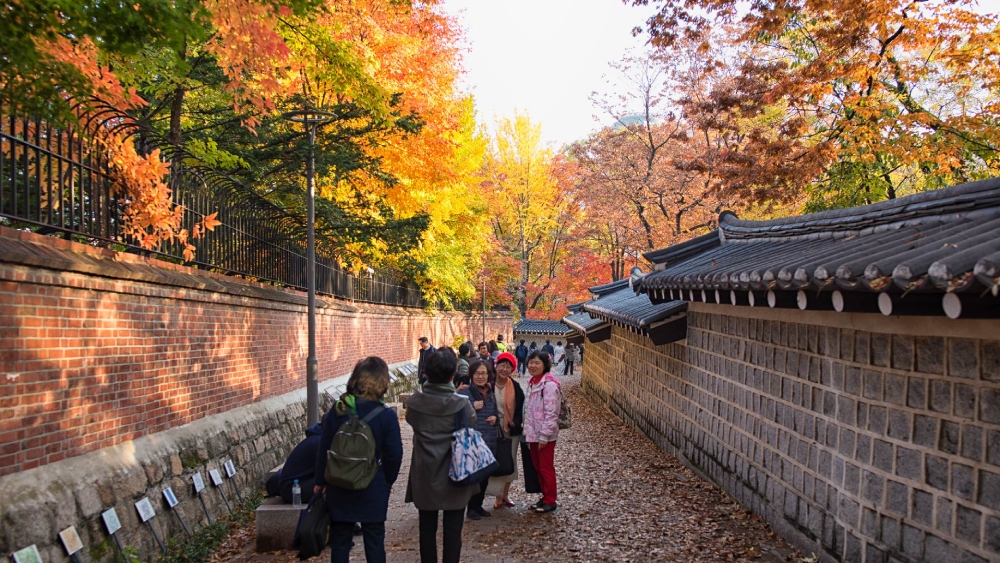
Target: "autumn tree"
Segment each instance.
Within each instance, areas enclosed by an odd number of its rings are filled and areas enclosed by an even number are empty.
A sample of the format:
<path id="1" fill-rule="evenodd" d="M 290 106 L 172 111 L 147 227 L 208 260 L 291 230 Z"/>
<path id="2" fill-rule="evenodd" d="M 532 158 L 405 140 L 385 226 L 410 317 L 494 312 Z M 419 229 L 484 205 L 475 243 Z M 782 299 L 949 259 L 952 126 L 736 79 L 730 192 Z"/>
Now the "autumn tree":
<path id="1" fill-rule="evenodd" d="M 693 133 L 689 122 L 682 119 L 679 90 L 673 88 L 680 66 L 676 59 L 667 59 L 652 54 L 628 55 L 611 66 L 614 72 L 608 77 L 609 93 L 592 95 L 595 106 L 615 123 L 570 147 L 570 153 L 584 171 L 580 176 L 580 197 L 588 216 L 601 217 L 602 221 L 587 221 L 588 237 L 608 262 L 612 279 L 623 278 L 642 252 L 669 245 L 705 232 L 711 227 L 724 204 L 714 196 L 711 170 L 691 164 L 703 156 L 705 145 L 701 137 Z"/>
<path id="2" fill-rule="evenodd" d="M 634 4 L 656 3 L 661 9 L 648 23 L 652 43 L 666 54 L 681 40 L 698 42 L 708 36 L 709 28 L 726 26 L 731 47 L 743 55 L 732 81 L 710 98 L 715 108 L 744 121 L 738 150 L 725 152 L 718 163 L 728 179 L 720 186 L 726 193 L 748 199 L 788 201 L 807 189 L 810 195 L 809 210 L 856 205 L 996 174 L 1000 163 L 998 84 L 997 17 L 976 12 L 972 0 L 874 0 L 860 3 L 841 0 L 792 0 L 785 2 L 751 2 L 744 10 L 736 0 L 699 0 L 651 2 L 634 0 Z"/>
<path id="3" fill-rule="evenodd" d="M 483 185 L 490 208 L 490 214 L 494 236 L 501 246 L 493 251 L 509 254 L 517 260 L 520 272 L 512 291 L 512 300 L 522 318 L 548 295 L 559 270 L 570 234 L 575 226 L 576 204 L 569 196 L 573 173 L 570 163 L 557 163 L 553 150 L 543 143 L 540 125 L 532 121 L 527 114 L 516 112 L 513 118 L 502 118 L 497 122 L 486 159 Z"/>

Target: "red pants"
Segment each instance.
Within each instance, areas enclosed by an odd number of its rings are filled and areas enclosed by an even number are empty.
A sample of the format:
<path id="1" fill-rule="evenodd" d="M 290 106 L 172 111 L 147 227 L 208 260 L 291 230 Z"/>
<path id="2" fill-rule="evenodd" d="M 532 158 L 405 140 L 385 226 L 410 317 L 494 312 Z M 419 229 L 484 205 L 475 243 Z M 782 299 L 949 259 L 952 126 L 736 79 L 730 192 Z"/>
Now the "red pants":
<path id="1" fill-rule="evenodd" d="M 556 474 L 554 466 L 554 453 L 556 442 L 548 442 L 545 448 L 538 448 L 539 444 L 536 442 L 529 443 L 530 454 L 533 465 L 537 473 L 540 487 L 542 491 L 542 501 L 546 504 L 556 504 L 557 498 L 557 493 Z"/>

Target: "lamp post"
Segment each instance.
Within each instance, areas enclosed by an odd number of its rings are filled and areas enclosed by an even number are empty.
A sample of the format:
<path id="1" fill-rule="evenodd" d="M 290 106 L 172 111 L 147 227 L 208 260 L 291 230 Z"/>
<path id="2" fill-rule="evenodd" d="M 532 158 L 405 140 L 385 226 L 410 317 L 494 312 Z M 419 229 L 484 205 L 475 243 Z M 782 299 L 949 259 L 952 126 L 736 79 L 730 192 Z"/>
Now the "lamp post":
<path id="1" fill-rule="evenodd" d="M 307 426 L 311 426 L 319 422 L 318 401 L 318 360 L 316 354 L 316 334 L 315 301 L 316 279 L 315 254 L 315 168 L 314 148 L 316 132 L 319 126 L 330 122 L 337 117 L 334 113 L 307 107 L 301 110 L 284 113 L 282 117 L 305 126 L 309 142 L 309 154 L 306 173 L 307 185 L 307 266 L 306 270 L 308 302 L 308 347 L 307 370 Z"/>

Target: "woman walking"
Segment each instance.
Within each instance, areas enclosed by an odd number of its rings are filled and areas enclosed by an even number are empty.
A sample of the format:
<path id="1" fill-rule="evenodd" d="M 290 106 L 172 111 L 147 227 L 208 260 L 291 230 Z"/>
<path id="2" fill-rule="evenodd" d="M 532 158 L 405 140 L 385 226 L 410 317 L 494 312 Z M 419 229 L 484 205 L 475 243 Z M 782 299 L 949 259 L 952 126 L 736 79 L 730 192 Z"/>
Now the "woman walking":
<path id="1" fill-rule="evenodd" d="M 509 492 L 512 482 L 518 478 L 517 465 L 517 453 L 519 449 L 520 437 L 523 431 L 523 410 L 525 398 L 522 388 L 513 378 L 518 366 L 517 359 L 511 353 L 502 353 L 497 357 L 496 370 L 497 376 L 494 388 L 499 416 L 498 422 L 500 439 L 497 448 L 510 447 L 514 471 L 511 475 L 492 477 L 488 480 L 493 487 L 502 486 L 502 492 L 497 494 L 494 509 L 516 506 L 509 498 Z"/>
<path id="2" fill-rule="evenodd" d="M 476 412 L 477 421 L 474 428 L 481 434 L 486 444 L 495 455 L 497 444 L 497 423 L 499 415 L 496 398 L 490 381 L 491 369 L 485 361 L 474 361 L 469 368 L 473 384 L 458 393 L 469 400 Z M 479 491 L 471 497 L 468 504 L 467 515 L 470 520 L 479 520 L 483 517 L 492 516 L 482 506 L 485 496 L 488 479 L 483 479 L 478 485 Z"/>
<path id="3" fill-rule="evenodd" d="M 403 450 L 398 419 L 395 412 L 381 405 L 390 383 L 388 367 L 381 358 L 372 356 L 357 362 L 347 384 L 347 390 L 324 417 L 316 462 L 314 495 L 325 491 L 331 522 L 329 537 L 332 563 L 348 563 L 355 523 L 360 521 L 367 563 L 382 563 L 386 561 L 384 542 L 387 510 L 391 487 L 397 478 L 401 466 Z M 356 490 L 327 485 L 325 478 L 328 451 L 336 433 L 352 414 L 367 421 L 375 441 L 375 459 L 380 461 L 374 480 L 364 489 Z"/>
<path id="4" fill-rule="evenodd" d="M 479 484 L 458 488 L 450 483 L 448 475 L 451 459 L 451 447 L 456 426 L 456 415 L 464 409 L 470 425 L 477 422 L 477 413 L 467 398 L 456 394 L 453 380 L 457 367 L 457 358 L 450 348 L 442 347 L 428 358 L 426 371 L 427 379 L 420 392 L 413 395 L 406 400 L 406 421 L 413 429 L 413 450 L 405 501 L 414 503 L 419 512 L 419 539 L 421 563 L 437 563 L 437 542 L 438 512 L 443 510 L 443 563 L 459 563 L 462 543 L 461 537 L 465 510 L 470 498 L 479 491 Z"/>
<path id="5" fill-rule="evenodd" d="M 557 507 L 557 495 L 556 474 L 554 464 L 554 452 L 559 431 L 558 425 L 561 397 L 560 383 L 550 372 L 552 368 L 550 356 L 546 352 L 538 351 L 528 355 L 529 388 L 524 406 L 524 436 L 529 448 L 532 463 L 537 472 L 539 483 L 543 496 L 534 506 L 535 512 L 544 513 L 555 511 Z"/>

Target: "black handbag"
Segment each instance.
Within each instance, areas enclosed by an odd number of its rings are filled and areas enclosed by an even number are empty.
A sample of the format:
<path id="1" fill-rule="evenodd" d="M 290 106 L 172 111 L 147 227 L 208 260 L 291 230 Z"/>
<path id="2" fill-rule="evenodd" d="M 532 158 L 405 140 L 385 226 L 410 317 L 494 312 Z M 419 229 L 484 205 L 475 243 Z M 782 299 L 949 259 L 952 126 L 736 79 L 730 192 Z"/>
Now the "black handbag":
<path id="1" fill-rule="evenodd" d="M 328 536 L 330 524 L 330 518 L 324 493 L 314 494 L 308 506 L 301 512 L 293 543 L 293 548 L 299 548 L 298 558 L 304 560 L 318 556 L 325 548 L 328 542 Z"/>
<path id="2" fill-rule="evenodd" d="M 498 424 L 497 431 L 497 450 L 495 456 L 499 465 L 498 469 L 493 474 L 493 476 L 501 477 L 513 474 L 515 470 L 514 457 L 512 452 L 511 439 L 503 436 L 502 430 Z"/>
<path id="3" fill-rule="evenodd" d="M 537 472 L 533 465 L 530 454 L 529 444 L 525 442 L 520 442 L 521 449 L 524 479 L 525 492 L 530 494 L 541 493 L 541 488 L 538 479 Z"/>

